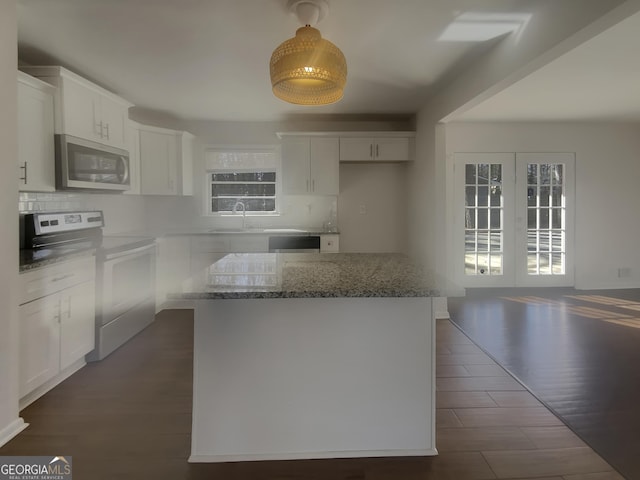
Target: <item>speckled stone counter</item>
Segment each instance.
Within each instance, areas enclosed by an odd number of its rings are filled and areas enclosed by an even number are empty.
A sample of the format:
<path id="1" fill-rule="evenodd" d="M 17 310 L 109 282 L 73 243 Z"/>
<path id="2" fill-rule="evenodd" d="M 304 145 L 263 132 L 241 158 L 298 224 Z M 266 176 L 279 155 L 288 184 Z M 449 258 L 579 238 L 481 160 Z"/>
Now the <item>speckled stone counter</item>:
<path id="1" fill-rule="evenodd" d="M 183 291 L 169 296 L 175 299 L 239 299 L 262 298 L 374 297 L 426 297 L 437 296 L 438 292 L 431 287 L 429 278 L 406 256 L 401 254 L 293 253 L 243 253 L 227 255 L 183 284 Z"/>
<path id="2" fill-rule="evenodd" d="M 435 455 L 435 327 L 432 297 L 436 295 L 428 280 L 404 255 L 386 254 L 269 253 L 271 254 L 228 254 L 184 284 L 184 292 L 173 297 L 185 299 L 194 309 L 194 351 L 191 462 L 216 462 L 321 458 Z"/>

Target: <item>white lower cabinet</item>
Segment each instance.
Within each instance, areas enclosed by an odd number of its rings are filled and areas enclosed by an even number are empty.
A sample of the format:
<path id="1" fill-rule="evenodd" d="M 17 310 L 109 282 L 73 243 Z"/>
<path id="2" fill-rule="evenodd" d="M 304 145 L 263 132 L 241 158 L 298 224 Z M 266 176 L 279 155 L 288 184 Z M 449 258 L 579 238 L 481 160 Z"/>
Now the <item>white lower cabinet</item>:
<path id="1" fill-rule="evenodd" d="M 22 407 L 34 400 L 85 364 L 83 356 L 93 350 L 95 343 L 95 257 L 89 257 L 20 274 L 21 287 L 21 304 L 19 308 L 19 392 Z M 26 404 L 23 399 L 28 396 Z"/>
<path id="2" fill-rule="evenodd" d="M 75 362 L 94 349 L 95 345 L 95 281 L 88 281 L 67 289 L 60 293 L 60 325 L 61 329 L 60 346 L 60 369 L 64 370 Z"/>
<path id="3" fill-rule="evenodd" d="M 213 234 L 211 235 L 200 235 L 192 237 L 191 242 L 191 275 L 196 274 L 200 271 L 226 255 L 230 253 L 261 253 L 268 252 L 268 235 L 256 234 L 241 235 L 227 234 Z"/>
<path id="4" fill-rule="evenodd" d="M 156 311 L 161 310 L 168 293 L 179 291 L 181 282 L 190 276 L 190 238 L 187 236 L 169 236 L 156 239 L 157 248 L 156 271 Z"/>
<path id="5" fill-rule="evenodd" d="M 57 375 L 59 371 L 60 345 L 59 300 L 58 295 L 52 295 L 29 303 L 19 307 L 20 327 L 19 390 L 21 398 Z"/>

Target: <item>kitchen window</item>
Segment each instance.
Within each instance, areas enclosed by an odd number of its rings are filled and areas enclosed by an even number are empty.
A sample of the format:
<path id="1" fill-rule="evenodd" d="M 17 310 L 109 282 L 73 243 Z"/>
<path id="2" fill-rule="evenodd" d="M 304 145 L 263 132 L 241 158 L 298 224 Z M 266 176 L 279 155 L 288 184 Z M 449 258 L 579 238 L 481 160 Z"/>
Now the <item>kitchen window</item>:
<path id="1" fill-rule="evenodd" d="M 277 213 L 280 187 L 279 162 L 279 149 L 275 147 L 232 147 L 230 148 L 210 148 L 205 151 L 205 164 L 207 175 L 207 203 L 206 210 L 209 215 L 224 215 L 241 213 L 245 210 L 246 214 L 259 215 L 272 215 Z"/>
<path id="2" fill-rule="evenodd" d="M 234 212 L 241 208 L 249 212 L 276 212 L 276 171 L 240 171 L 226 172 L 218 171 L 210 173 L 211 213 Z"/>

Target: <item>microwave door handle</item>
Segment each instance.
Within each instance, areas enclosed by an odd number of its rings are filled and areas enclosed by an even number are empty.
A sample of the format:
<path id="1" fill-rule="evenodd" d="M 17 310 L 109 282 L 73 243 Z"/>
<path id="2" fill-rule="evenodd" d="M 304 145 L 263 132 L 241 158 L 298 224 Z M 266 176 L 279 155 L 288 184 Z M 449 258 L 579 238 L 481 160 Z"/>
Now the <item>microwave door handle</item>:
<path id="1" fill-rule="evenodd" d="M 127 184 L 129 181 L 129 164 L 126 158 L 120 155 L 119 160 L 122 164 L 122 172 L 120 175 L 120 180 L 122 184 Z"/>

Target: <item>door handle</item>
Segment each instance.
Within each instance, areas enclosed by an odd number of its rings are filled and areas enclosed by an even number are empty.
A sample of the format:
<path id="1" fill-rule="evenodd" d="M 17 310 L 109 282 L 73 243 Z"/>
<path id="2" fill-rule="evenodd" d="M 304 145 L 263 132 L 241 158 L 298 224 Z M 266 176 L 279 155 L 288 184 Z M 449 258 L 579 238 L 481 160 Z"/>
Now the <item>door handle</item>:
<path id="1" fill-rule="evenodd" d="M 23 166 L 20 166 L 19 168 L 24 170 L 24 176 L 19 178 L 19 180 L 23 180 L 25 185 L 27 184 L 27 161 L 25 161 Z"/>

